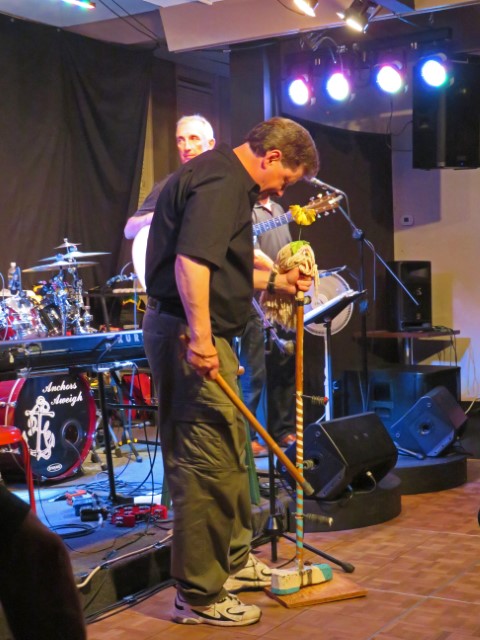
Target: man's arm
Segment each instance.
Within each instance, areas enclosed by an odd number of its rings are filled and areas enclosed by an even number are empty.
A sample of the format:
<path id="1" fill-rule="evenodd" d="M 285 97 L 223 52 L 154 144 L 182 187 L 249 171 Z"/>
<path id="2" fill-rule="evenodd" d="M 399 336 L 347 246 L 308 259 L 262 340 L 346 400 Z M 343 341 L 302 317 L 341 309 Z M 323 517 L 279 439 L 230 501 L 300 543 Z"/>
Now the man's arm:
<path id="1" fill-rule="evenodd" d="M 153 211 L 137 216 L 131 216 L 127 221 L 124 231 L 125 238 L 130 240 L 135 238 L 140 229 L 150 224 L 153 216 Z"/>
<path id="2" fill-rule="evenodd" d="M 254 269 L 271 271 L 274 267 L 274 261 L 266 254 L 262 250 L 258 248 L 254 248 Z"/>
<path id="3" fill-rule="evenodd" d="M 312 277 L 303 275 L 297 266 L 283 274 L 277 273 L 274 279 L 274 291 L 281 293 L 286 293 L 295 295 L 298 290 L 303 291 L 308 291 L 312 281 Z M 254 269 L 254 288 L 257 290 L 266 290 L 271 276 L 272 271 Z"/>
<path id="4" fill-rule="evenodd" d="M 181 254 L 176 257 L 175 268 L 176 282 L 186 315 L 190 333 L 188 338 L 186 360 L 198 373 L 211 379 L 215 378 L 219 369 L 219 361 L 217 352 L 212 340 L 212 333 L 209 306 L 210 276 L 211 278 L 210 267 L 205 263 Z"/>

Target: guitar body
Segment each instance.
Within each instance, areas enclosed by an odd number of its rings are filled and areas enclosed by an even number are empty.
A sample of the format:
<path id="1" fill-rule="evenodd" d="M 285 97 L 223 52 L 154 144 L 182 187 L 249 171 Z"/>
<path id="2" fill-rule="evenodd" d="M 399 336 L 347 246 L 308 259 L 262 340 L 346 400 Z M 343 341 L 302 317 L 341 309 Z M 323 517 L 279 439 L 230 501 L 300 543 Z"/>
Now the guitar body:
<path id="1" fill-rule="evenodd" d="M 145 275 L 145 265 L 147 245 L 150 225 L 143 226 L 133 239 L 132 250 L 132 259 L 134 270 L 138 278 L 138 282 L 143 290 L 146 290 Z"/>

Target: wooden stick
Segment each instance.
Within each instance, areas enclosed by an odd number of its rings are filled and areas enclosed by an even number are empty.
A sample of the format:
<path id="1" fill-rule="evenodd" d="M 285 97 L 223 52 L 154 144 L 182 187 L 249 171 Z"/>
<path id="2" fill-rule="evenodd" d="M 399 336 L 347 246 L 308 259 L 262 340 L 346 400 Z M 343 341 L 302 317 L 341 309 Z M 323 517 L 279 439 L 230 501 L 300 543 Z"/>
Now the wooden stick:
<path id="1" fill-rule="evenodd" d="M 303 401 L 304 371 L 303 367 L 304 345 L 304 292 L 298 291 L 296 295 L 296 348 L 295 353 L 296 357 L 295 366 L 296 410 L 296 466 L 302 479 L 302 482 L 297 481 L 296 494 L 296 511 L 295 515 L 296 529 L 296 560 L 297 568 L 300 573 L 303 569 L 304 561 L 304 499 L 302 486 L 304 481 L 303 472 L 303 460 L 304 456 L 303 437 Z"/>
<path id="2" fill-rule="evenodd" d="M 254 429 L 261 437 L 267 445 L 284 465 L 287 470 L 297 483 L 300 484 L 307 495 L 314 495 L 314 488 L 304 479 L 302 475 L 278 445 L 259 422 L 257 419 L 223 378 L 221 374 L 217 374 L 215 380 L 224 392 L 236 407 L 250 423 Z"/>

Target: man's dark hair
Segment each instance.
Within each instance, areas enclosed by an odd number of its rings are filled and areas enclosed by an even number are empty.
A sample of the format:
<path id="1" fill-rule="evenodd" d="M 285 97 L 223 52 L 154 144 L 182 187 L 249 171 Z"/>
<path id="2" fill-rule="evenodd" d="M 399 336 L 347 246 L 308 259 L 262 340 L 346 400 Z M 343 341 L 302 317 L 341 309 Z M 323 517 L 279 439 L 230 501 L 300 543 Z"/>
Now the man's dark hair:
<path id="1" fill-rule="evenodd" d="M 277 149 L 282 152 L 282 163 L 290 169 L 295 169 L 301 166 L 305 168 L 305 177 L 315 177 L 319 169 L 319 156 L 314 142 L 309 132 L 302 126 L 292 120 L 280 117 L 274 117 L 256 125 L 247 135 L 245 140 L 256 155 L 262 157 L 270 150 Z"/>

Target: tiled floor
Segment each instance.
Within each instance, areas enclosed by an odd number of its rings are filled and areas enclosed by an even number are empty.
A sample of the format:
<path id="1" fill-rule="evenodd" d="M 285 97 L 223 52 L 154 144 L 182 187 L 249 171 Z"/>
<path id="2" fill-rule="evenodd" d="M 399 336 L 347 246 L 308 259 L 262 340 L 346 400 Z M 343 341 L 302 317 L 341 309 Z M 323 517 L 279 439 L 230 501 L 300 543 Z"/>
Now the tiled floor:
<path id="1" fill-rule="evenodd" d="M 349 577 L 368 591 L 366 597 L 292 609 L 283 607 L 264 593 L 246 593 L 241 596 L 246 602 L 258 604 L 264 612 L 261 621 L 249 627 L 224 629 L 205 625 L 191 626 L 174 624 L 168 619 L 174 593 L 171 587 L 134 606 L 88 626 L 88 640 L 141 640 L 166 639 L 211 640 L 261 638 L 267 640 L 310 640 L 324 638 L 331 640 L 366 640 L 370 638 L 385 640 L 478 640 L 480 636 L 480 529 L 477 519 L 480 506 L 480 460 L 469 460 L 468 482 L 461 487 L 443 492 L 403 497 L 401 515 L 385 524 L 348 531 L 306 534 L 306 542 L 355 565 L 355 572 Z M 294 556 L 295 548 L 291 542 L 280 540 L 278 552 L 278 565 Z M 269 563 L 271 546 L 265 545 L 257 550 L 261 558 Z M 306 551 L 306 558 L 318 562 L 318 557 Z M 334 568 L 334 582 L 341 569 Z"/>

